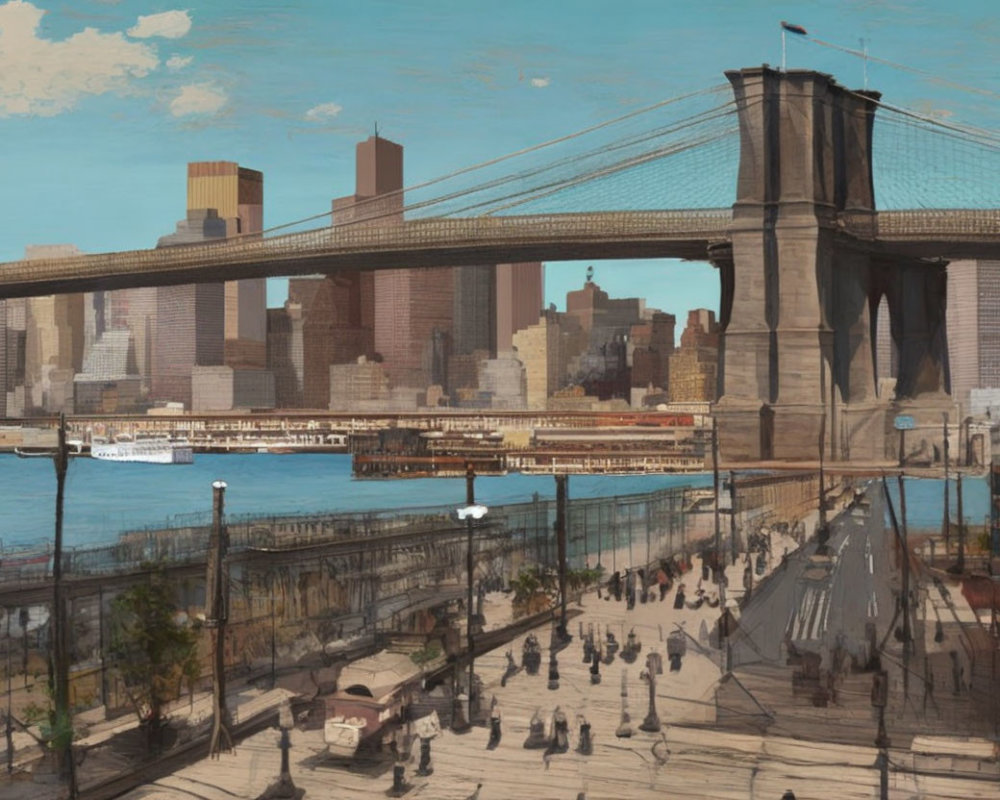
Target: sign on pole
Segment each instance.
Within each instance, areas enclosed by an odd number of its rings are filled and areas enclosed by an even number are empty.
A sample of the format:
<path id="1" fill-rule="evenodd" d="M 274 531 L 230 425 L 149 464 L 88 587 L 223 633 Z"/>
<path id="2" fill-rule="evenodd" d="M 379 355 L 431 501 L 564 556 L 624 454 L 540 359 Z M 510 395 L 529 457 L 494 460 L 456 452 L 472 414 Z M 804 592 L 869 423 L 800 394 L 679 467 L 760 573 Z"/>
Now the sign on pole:
<path id="1" fill-rule="evenodd" d="M 909 415 L 899 415 L 894 418 L 894 428 L 897 430 L 913 430 L 916 426 L 914 418 Z"/>

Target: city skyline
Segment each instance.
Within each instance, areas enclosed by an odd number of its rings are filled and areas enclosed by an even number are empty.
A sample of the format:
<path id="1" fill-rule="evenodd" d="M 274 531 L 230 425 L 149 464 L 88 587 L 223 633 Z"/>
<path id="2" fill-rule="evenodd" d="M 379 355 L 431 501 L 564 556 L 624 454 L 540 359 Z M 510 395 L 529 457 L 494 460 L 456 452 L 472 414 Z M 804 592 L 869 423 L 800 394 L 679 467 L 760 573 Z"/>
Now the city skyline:
<path id="1" fill-rule="evenodd" d="M 815 3 L 716 3 L 715 14 L 634 1 L 611 17 L 602 4 L 581 4 L 573 16 L 515 1 L 483 27 L 478 4 L 440 3 L 414 10 L 393 2 L 334 9 L 311 3 L 281 11 L 254 1 L 233 9 L 207 5 L 179 10 L 162 3 L 91 1 L 74 10 L 40 1 L 0 3 L 1 64 L 8 78 L 0 81 L 0 122 L 14 143 L 1 158 L 14 191 L 5 192 L 2 211 L 16 235 L 4 237 L 0 259 L 20 259 L 27 244 L 71 243 L 88 252 L 151 247 L 184 213 L 183 165 L 194 160 L 234 160 L 266 174 L 267 227 L 319 213 L 352 187 L 353 145 L 375 128 L 409 149 L 405 186 L 533 144 L 682 92 L 723 83 L 722 70 L 782 58 L 778 19 L 791 18 L 817 38 L 852 48 L 864 36 L 873 57 L 937 72 L 944 81 L 933 83 L 873 60 L 867 63 L 868 84 L 896 104 L 993 128 L 996 114 L 979 95 L 956 90 L 947 80 L 997 94 L 989 51 L 999 34 L 984 2 L 940 11 L 927 2 L 900 8 L 891 3 L 855 2 L 834 10 Z M 718 308 L 718 278 L 708 265 L 649 262 L 596 262 L 597 280 L 612 296 L 644 295 L 651 306 L 676 314 L 697 307 Z M 847 86 L 861 86 L 863 63 L 853 56 L 789 35 L 788 66 L 827 70 Z M 545 299 L 562 307 L 566 292 L 583 284 L 584 263 L 548 264 Z M 279 305 L 285 296 L 283 282 L 270 282 L 268 306 Z M 73 70 L 31 69 L 37 61 L 62 61 Z"/>

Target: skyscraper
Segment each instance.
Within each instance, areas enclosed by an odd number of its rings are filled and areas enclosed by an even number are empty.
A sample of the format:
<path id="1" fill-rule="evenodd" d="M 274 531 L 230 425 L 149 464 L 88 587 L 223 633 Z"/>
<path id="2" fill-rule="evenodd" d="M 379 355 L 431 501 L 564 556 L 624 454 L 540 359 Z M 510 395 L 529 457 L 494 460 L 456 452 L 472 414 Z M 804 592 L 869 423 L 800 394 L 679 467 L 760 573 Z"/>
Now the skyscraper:
<path id="1" fill-rule="evenodd" d="M 970 390 L 980 388 L 1000 388 L 1000 261 L 991 260 L 952 261 L 948 266 L 948 301 L 946 318 L 952 397 L 967 411 L 970 407 Z"/>
<path id="2" fill-rule="evenodd" d="M 263 173 L 227 161 L 189 162 L 187 185 L 187 210 L 216 209 L 225 226 L 227 237 L 261 232 L 263 228 Z M 236 368 L 264 368 L 266 364 L 266 278 L 225 282 L 225 365 Z"/>
<path id="3" fill-rule="evenodd" d="M 221 282 L 158 287 L 156 291 L 157 302 L 154 369 L 151 395 L 153 399 L 168 402 L 180 402 L 190 409 L 192 398 L 192 369 L 196 366 L 221 366 L 224 362 L 224 324 L 225 288 Z M 158 248 L 223 238 L 226 234 L 226 224 L 213 209 L 189 211 L 186 219 L 178 223 L 176 232 L 159 240 Z"/>
<path id="4" fill-rule="evenodd" d="M 681 334 L 681 347 L 670 356 L 669 371 L 669 390 L 671 402 L 714 402 L 717 394 L 717 377 L 719 331 L 714 311 L 703 309 L 695 309 L 688 312 L 687 325 Z"/>
<path id="5" fill-rule="evenodd" d="M 495 270 L 496 282 L 495 300 L 496 304 L 496 350 L 498 354 L 511 351 L 512 339 L 515 333 L 537 323 L 544 306 L 544 266 L 538 262 L 521 262 L 497 265 Z"/>
<path id="6" fill-rule="evenodd" d="M 373 349 L 383 358 L 385 371 L 394 386 L 425 387 L 441 376 L 435 374 L 435 365 L 446 362 L 447 354 L 440 352 L 442 343 L 450 338 L 452 331 L 454 294 L 452 269 L 401 269 L 358 274 L 358 318 L 363 329 L 370 323 L 373 331 Z M 334 223 L 390 225 L 402 220 L 403 198 L 403 146 L 382 137 L 373 136 L 356 145 L 356 186 L 354 195 L 335 200 L 333 204 Z"/>
<path id="7" fill-rule="evenodd" d="M 31 410 L 49 412 L 73 412 L 73 375 L 82 368 L 84 344 L 84 295 L 79 293 L 29 298 L 26 303 L 25 333 L 25 411 Z M 42 245 L 26 247 L 26 259 L 64 258 L 81 253 L 74 245 Z"/>
<path id="8" fill-rule="evenodd" d="M 4 372 L 0 377 L 3 381 L 4 416 L 15 417 L 23 416 L 25 411 L 26 338 L 27 298 L 11 298 L 0 302 L 3 307 Z"/>

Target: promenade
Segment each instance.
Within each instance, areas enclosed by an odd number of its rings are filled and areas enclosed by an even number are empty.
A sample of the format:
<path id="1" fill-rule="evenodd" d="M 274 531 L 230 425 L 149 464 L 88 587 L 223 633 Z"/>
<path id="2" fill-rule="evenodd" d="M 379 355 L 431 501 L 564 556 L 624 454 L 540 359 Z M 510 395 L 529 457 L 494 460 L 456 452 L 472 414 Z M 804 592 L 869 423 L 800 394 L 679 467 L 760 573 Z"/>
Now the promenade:
<path id="1" fill-rule="evenodd" d="M 489 728 L 481 724 L 460 735 L 445 729 L 431 744 L 432 775 L 418 776 L 419 746 L 405 763 L 406 797 L 463 800 L 576 798 L 582 792 L 588 800 L 655 797 L 716 798 L 778 798 L 791 789 L 797 798 L 877 798 L 880 778 L 873 730 L 854 741 L 831 742 L 818 723 L 804 736 L 780 724 L 721 729 L 735 715 L 763 719 L 802 715 L 785 695 L 773 695 L 755 707 L 752 699 L 729 705 L 730 694 L 717 694 L 726 658 L 712 633 L 722 607 L 673 608 L 677 582 L 662 602 L 653 590 L 648 602 L 633 606 L 590 591 L 569 607 L 572 642 L 558 653 L 558 688 L 548 688 L 550 624 L 534 629 L 543 649 L 541 670 L 533 676 L 521 671 L 502 684 L 508 648 L 519 664 L 525 635 L 476 659 L 476 672 L 482 682 L 484 718 L 494 698 L 500 714 L 502 735 L 497 747 L 488 750 Z M 922 735 L 911 740 L 900 737 L 889 751 L 889 798 L 965 798 L 1000 800 L 1000 771 L 990 741 Z M 243 738 L 233 753 L 189 763 L 120 796 L 134 800 L 225 800 L 258 798 L 278 776 L 281 758 L 277 728 L 271 727 Z M 384 798 L 393 783 L 393 762 L 389 754 L 357 758 L 349 764 L 329 758 L 321 729 L 300 724 L 291 731 L 290 773 L 307 798 Z M 620 650 L 610 665 L 601 664 L 601 683 L 593 685 L 580 634 L 591 630 L 604 642 L 609 630 L 623 647 L 632 630 L 641 646 L 637 659 L 627 664 Z M 764 567 L 768 577 L 757 614 L 788 615 L 789 609 L 769 609 L 768 595 L 798 578 L 793 562 L 782 567 L 782 553 L 796 551 L 796 540 L 772 531 L 771 554 Z M 550 737 L 556 708 L 567 716 L 569 748 L 564 754 L 524 748 L 533 715 L 540 716 Z M 289 692 L 246 690 L 230 699 L 239 719 L 264 710 L 271 716 Z M 664 671 L 656 676 L 655 707 L 662 724 L 660 732 L 640 731 L 649 703 L 649 685 L 641 675 L 649 652 L 660 653 Z M 0 796 L 14 800 L 47 800 L 59 796 L 57 785 L 17 782 L 0 788 Z M 487 630 L 509 623 L 512 608 L 506 594 L 490 593 L 484 606 Z M 683 629 L 688 647 L 678 670 L 671 670 L 666 654 L 666 636 Z M 202 695 L 191 709 L 186 701 L 175 705 L 173 715 L 205 724 L 208 698 Z M 858 538 L 859 520 L 847 514 L 836 522 L 833 544 Z M 118 732 L 114 723 L 95 723 L 79 746 L 90 747 Z M 742 593 L 743 561 L 727 568 L 730 607 Z M 681 580 L 691 602 L 702 568 L 697 556 Z M 579 753 L 582 721 L 590 724 L 592 753 Z M 631 736 L 616 736 L 622 720 L 623 686 Z M 953 593 L 958 615 L 970 618 L 960 592 Z M 102 768 L 109 771 L 126 763 L 106 758 Z M 616 553 L 619 567 L 629 562 L 626 549 Z M 816 513 L 804 521 L 808 532 L 816 526 Z M 879 535 L 874 521 L 866 530 L 872 539 Z M 748 613 L 743 624 L 758 618 Z M 117 727 L 135 726 L 127 719 Z M 888 576 L 877 568 L 873 577 Z"/>
<path id="2" fill-rule="evenodd" d="M 559 688 L 548 690 L 547 647 L 538 676 L 519 673 L 502 686 L 506 647 L 478 659 L 475 668 L 483 682 L 486 705 L 495 697 L 503 719 L 500 746 L 488 751 L 489 729 L 480 725 L 461 735 L 445 730 L 432 743 L 432 775 L 417 777 L 418 748 L 406 766 L 407 797 L 441 800 L 575 799 L 582 791 L 588 800 L 667 797 L 730 799 L 779 798 L 790 788 L 797 798 L 864 800 L 878 797 L 877 748 L 712 730 L 716 717 L 715 687 L 721 676 L 719 651 L 706 642 L 701 629 L 710 628 L 718 609 L 673 609 L 673 591 L 664 602 L 654 600 L 627 611 L 625 603 L 586 594 L 569 626 L 575 638 L 558 656 Z M 233 754 L 199 762 L 124 796 L 130 800 L 227 800 L 258 797 L 279 773 L 278 731 L 272 729 L 248 738 Z M 322 730 L 292 730 L 291 776 L 308 798 L 384 798 L 392 785 L 392 761 L 388 758 L 343 764 L 326 756 Z M 890 774 L 890 798 L 1000 798 L 1000 787 L 993 774 L 918 774 L 919 752 L 892 751 L 892 761 L 900 768 Z M 621 642 L 632 628 L 643 645 L 635 664 L 626 664 L 619 655 L 610 666 L 601 665 L 602 683 L 592 686 L 578 633 L 580 625 L 612 631 Z M 656 687 L 656 707 L 663 726 L 660 734 L 639 731 L 648 706 L 648 684 L 639 678 L 650 650 L 665 654 L 664 636 L 680 627 L 692 634 L 680 670 L 672 673 L 666 660 Z M 552 713 L 558 705 L 569 721 L 569 752 L 546 756 L 542 750 L 523 748 L 532 715 L 539 711 L 550 733 Z M 633 735 L 619 739 L 615 734 L 621 720 L 623 674 Z M 578 753 L 580 716 L 591 724 L 593 754 Z M 989 757 L 989 746 L 964 743 L 958 752 Z M 535 632 L 545 646 L 550 632 L 546 625 Z M 518 662 L 522 636 L 511 644 Z M 739 583 L 730 567 L 730 585 Z M 694 571 L 684 577 L 691 589 Z M 786 543 L 774 540 L 778 553 Z"/>

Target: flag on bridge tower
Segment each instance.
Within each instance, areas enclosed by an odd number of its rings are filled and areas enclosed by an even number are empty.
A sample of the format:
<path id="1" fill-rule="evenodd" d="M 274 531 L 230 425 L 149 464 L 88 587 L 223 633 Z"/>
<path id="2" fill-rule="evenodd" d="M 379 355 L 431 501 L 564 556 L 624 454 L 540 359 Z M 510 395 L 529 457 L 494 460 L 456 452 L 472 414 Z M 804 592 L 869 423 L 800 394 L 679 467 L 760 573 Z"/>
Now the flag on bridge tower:
<path id="1" fill-rule="evenodd" d="M 786 52 L 785 35 L 787 31 L 797 35 L 803 36 L 807 35 L 806 29 L 801 26 L 792 24 L 783 20 L 780 22 L 782 46 L 782 51 L 781 70 L 783 73 L 786 69 Z"/>

